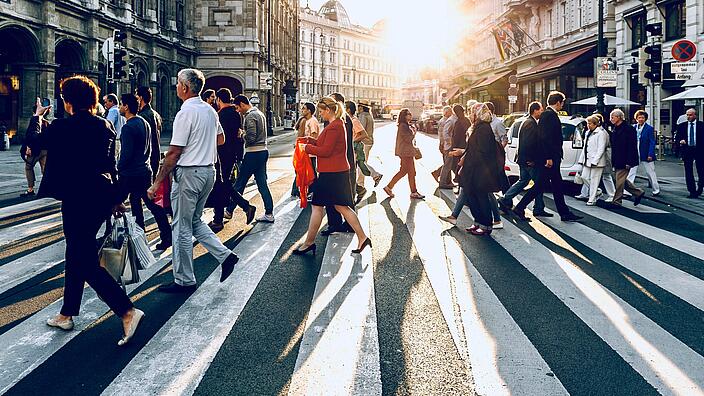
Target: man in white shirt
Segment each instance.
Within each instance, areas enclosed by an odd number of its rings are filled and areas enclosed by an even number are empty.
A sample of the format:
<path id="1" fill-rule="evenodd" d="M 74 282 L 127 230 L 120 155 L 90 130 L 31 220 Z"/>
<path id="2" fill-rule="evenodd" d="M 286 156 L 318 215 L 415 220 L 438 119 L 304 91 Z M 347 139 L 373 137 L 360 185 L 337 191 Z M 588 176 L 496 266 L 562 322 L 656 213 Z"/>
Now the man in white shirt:
<path id="1" fill-rule="evenodd" d="M 113 126 L 116 132 L 116 136 L 115 155 L 117 160 L 120 154 L 121 148 L 120 140 L 121 136 L 121 131 L 122 127 L 126 122 L 124 117 L 119 112 L 119 101 L 116 94 L 109 94 L 103 97 L 107 113 L 105 117 Z"/>
<path id="2" fill-rule="evenodd" d="M 239 258 L 225 246 L 201 219 L 206 200 L 214 185 L 215 177 L 216 147 L 224 143 L 225 136 L 217 115 L 214 109 L 199 97 L 206 79 L 203 73 L 195 69 L 183 69 L 178 74 L 176 89 L 178 96 L 184 103 L 174 119 L 172 137 L 168 152 L 153 184 L 148 191 L 149 198 L 153 199 L 160 184 L 173 172 L 173 182 L 171 190 L 171 202 L 173 213 L 172 225 L 174 282 L 160 286 L 159 290 L 168 293 L 192 292 L 197 288 L 193 265 L 193 236 L 221 263 L 222 269 L 220 281 L 224 281 L 232 272 Z"/>

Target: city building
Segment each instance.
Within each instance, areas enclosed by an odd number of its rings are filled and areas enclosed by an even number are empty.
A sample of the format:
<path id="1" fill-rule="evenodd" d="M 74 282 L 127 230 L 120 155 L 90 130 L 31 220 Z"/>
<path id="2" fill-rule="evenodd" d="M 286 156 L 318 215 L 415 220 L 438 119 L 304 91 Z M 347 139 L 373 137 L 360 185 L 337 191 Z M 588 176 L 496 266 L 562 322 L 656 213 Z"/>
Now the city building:
<path id="1" fill-rule="evenodd" d="M 371 28 L 353 24 L 340 1 L 330 0 L 321 6 L 318 11 L 313 10 L 307 5 L 300 10 L 300 45 L 299 56 L 300 72 L 299 77 L 300 85 L 299 100 L 304 101 L 313 101 L 332 92 L 338 91 L 353 101 L 368 100 L 377 112 L 386 104 L 397 102 L 399 98 L 400 81 L 398 77 L 397 68 L 393 61 L 387 58 L 385 49 L 386 43 L 381 39 L 384 25 L 381 21 Z"/>
<path id="2" fill-rule="evenodd" d="M 405 100 L 417 100 L 421 101 L 425 104 L 442 104 L 443 100 L 441 93 L 440 80 L 436 79 L 410 78 L 403 82 L 401 88 L 401 97 Z"/>

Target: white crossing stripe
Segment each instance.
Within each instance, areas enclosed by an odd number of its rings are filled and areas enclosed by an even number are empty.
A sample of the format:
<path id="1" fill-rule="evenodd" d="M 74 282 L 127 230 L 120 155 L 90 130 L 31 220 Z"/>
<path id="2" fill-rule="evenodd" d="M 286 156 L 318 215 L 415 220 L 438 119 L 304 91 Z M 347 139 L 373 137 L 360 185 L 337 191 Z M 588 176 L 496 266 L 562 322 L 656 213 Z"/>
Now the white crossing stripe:
<path id="1" fill-rule="evenodd" d="M 301 212 L 297 201 L 287 197 L 275 207 L 276 224 L 256 224 L 255 233 L 246 236 L 233 251 L 241 258 L 229 280 L 219 283 L 220 270 L 214 271 L 197 290 L 162 327 L 104 391 L 105 395 L 128 395 L 138 390 L 143 394 L 176 394 L 185 395 L 193 393 L 263 276 Z"/>
<path id="2" fill-rule="evenodd" d="M 14 225 L 6 228 L 0 229 L 0 247 L 5 247 L 13 243 L 15 243 L 40 233 L 61 228 L 62 224 L 61 213 L 57 212 L 46 216 L 41 217 L 19 224 Z"/>
<path id="3" fill-rule="evenodd" d="M 288 395 L 381 395 L 382 391 L 373 271 L 371 249 L 367 248 L 361 255 L 350 255 L 351 250 L 359 244 L 354 234 L 338 233 L 328 237 L 327 246 L 317 281 L 312 303 L 307 318 Z M 359 218 L 368 235 L 369 206 L 359 210 Z"/>
<path id="4" fill-rule="evenodd" d="M 47 208 L 54 205 L 59 204 L 59 202 L 51 198 L 42 198 L 20 203 L 6 207 L 0 208 L 0 220 L 2 220 L 32 211 Z"/>

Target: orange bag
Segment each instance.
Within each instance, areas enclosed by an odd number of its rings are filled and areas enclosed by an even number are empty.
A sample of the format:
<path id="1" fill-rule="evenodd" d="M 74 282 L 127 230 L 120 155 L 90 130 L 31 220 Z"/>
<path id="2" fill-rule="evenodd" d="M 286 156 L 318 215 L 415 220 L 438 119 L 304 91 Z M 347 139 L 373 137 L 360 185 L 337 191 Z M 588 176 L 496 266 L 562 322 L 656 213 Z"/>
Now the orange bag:
<path id="1" fill-rule="evenodd" d="M 306 138 L 297 138 L 293 158 L 293 164 L 296 175 L 296 184 L 299 190 L 299 195 L 301 202 L 300 207 L 303 208 L 307 207 L 307 198 L 309 186 L 313 183 L 316 177 L 309 155 L 303 150 L 303 147 L 307 142 Z"/>

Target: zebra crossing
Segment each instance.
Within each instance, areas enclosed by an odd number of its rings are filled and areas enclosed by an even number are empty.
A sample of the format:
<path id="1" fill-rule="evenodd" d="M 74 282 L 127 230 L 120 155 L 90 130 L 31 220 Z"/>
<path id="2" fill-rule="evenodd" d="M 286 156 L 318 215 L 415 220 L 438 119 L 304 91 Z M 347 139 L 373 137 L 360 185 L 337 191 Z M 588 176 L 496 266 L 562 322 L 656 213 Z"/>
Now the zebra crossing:
<path id="1" fill-rule="evenodd" d="M 275 224 L 257 224 L 225 241 L 242 259 L 228 282 L 219 283 L 217 263 L 201 251 L 196 260 L 199 289 L 189 296 L 167 296 L 156 293 L 157 284 L 170 280 L 170 251 L 159 252 L 158 262 L 142 273 L 142 281 L 127 288 L 134 302 L 148 314 L 133 343 L 125 349 L 115 346 L 121 330 L 103 302 L 88 288 L 74 332 L 58 332 L 43 323 L 61 307 L 60 294 L 48 304 L 34 307 L 33 299 L 61 287 L 64 243 L 60 240 L 0 260 L 0 394 L 50 393 L 61 394 L 223 394 L 370 395 L 394 393 L 507 395 L 618 394 L 704 395 L 704 234 L 699 223 L 679 217 L 661 205 L 611 210 L 568 199 L 566 204 L 586 217 L 582 223 L 561 223 L 557 217 L 522 223 L 505 216 L 505 228 L 480 239 L 462 231 L 472 222 L 466 207 L 456 228 L 440 221 L 457 199 L 451 190 L 438 190 L 423 201 L 409 199 L 406 184 L 400 183 L 394 199 L 388 199 L 380 188 L 371 190 L 357 212 L 375 247 L 358 256 L 349 255 L 358 242 L 352 233 L 318 237 L 318 256 L 297 257 L 290 254 L 304 236 L 309 214 L 284 192 L 275 207 Z M 61 230 L 54 202 L 0 208 L 0 251 L 34 238 L 37 232 Z M 422 160 L 417 177 L 420 191 L 428 192 L 435 187 Z M 397 160 L 386 155 L 377 167 L 389 176 L 396 168 Z M 31 233 L 12 220 L 33 212 Z M 290 186 L 291 174 L 278 176 L 278 182 Z"/>

